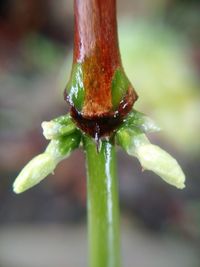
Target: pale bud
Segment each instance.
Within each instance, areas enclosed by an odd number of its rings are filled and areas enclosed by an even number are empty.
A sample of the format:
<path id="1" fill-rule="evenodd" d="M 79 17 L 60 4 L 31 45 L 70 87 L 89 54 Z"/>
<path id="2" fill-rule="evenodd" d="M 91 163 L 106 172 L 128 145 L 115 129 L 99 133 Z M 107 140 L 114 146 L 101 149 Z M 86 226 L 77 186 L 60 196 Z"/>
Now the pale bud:
<path id="1" fill-rule="evenodd" d="M 53 172 L 58 163 L 69 156 L 71 152 L 79 146 L 81 137 L 78 131 L 71 135 L 67 136 L 57 139 L 51 141 L 47 147 L 44 153 L 41 154 L 32 159 L 22 170 L 16 179 L 13 185 L 13 189 L 15 193 L 21 193 L 34 186 L 44 179 L 46 177 Z"/>
<path id="2" fill-rule="evenodd" d="M 138 147 L 136 150 L 136 155 L 141 164 L 144 169 L 153 171 L 155 173 L 160 176 L 163 180 L 172 185 L 182 190 L 185 186 L 185 176 L 180 166 L 176 160 L 169 154 L 158 146 L 150 144 L 146 144 L 148 145 L 143 145 Z"/>
<path id="3" fill-rule="evenodd" d="M 13 189 L 15 193 L 21 193 L 34 186 L 44 179 L 47 176 L 53 172 L 56 166 L 56 162 L 54 160 L 52 156 L 46 153 L 44 153 L 37 156 L 30 161 L 22 170 L 16 179 L 13 185 Z"/>
<path id="4" fill-rule="evenodd" d="M 151 144 L 145 134 L 142 133 L 137 130 L 131 130 L 127 127 L 122 127 L 116 134 L 118 144 L 126 151 L 129 155 L 137 157 L 141 164 L 144 169 L 153 171 L 155 173 L 168 183 L 182 190 L 185 186 L 184 184 L 185 182 L 185 176 L 181 168 L 176 160 L 170 155 L 159 147 Z"/>

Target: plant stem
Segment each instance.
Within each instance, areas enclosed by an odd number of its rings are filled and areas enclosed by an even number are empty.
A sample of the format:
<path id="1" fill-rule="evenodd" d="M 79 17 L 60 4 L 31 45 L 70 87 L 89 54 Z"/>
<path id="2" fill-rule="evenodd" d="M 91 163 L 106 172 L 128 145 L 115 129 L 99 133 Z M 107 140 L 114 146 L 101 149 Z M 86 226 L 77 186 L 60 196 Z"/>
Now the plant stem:
<path id="1" fill-rule="evenodd" d="M 70 113 L 76 124 L 83 132 L 97 139 L 101 137 L 110 135 L 119 125 L 130 111 L 134 103 L 137 99 L 137 95 L 133 88 L 124 71 L 121 62 L 120 53 L 118 43 L 116 9 L 116 0 L 74 0 L 74 45 L 73 62 L 71 74 L 69 81 L 64 92 L 64 98 L 71 107 Z"/>
<path id="2" fill-rule="evenodd" d="M 121 64 L 121 62 L 118 44 L 117 30 L 116 9 L 116 0 L 74 0 L 74 7 L 75 25 L 74 30 L 74 64 L 77 63 L 82 64 L 83 74 L 84 78 L 85 98 L 82 112 L 85 116 L 90 117 L 98 114 L 98 116 L 110 111 L 112 107 L 111 91 L 110 89 L 114 72 Z"/>
<path id="3" fill-rule="evenodd" d="M 118 191 L 118 182 L 116 172 L 116 160 L 115 147 L 108 141 L 102 141 L 98 152 L 95 143 L 91 137 L 84 137 L 84 145 L 87 163 L 87 193 L 88 215 L 89 252 L 89 267 L 120 267 L 119 222 L 119 214 Z"/>

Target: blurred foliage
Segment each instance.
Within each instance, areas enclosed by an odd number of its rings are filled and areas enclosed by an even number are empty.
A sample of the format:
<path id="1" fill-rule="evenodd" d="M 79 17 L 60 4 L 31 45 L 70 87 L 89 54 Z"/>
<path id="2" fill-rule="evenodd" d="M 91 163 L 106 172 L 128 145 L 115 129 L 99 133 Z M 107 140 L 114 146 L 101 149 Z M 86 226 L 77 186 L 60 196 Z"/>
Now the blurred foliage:
<path id="1" fill-rule="evenodd" d="M 30 60 L 31 64 L 35 66 L 39 72 L 51 70 L 59 60 L 63 57 L 64 50 L 62 46 L 59 43 L 53 42 L 46 38 L 41 35 L 37 35 L 35 34 L 27 37 L 24 41 L 22 45 L 22 47 L 25 59 Z"/>
<path id="2" fill-rule="evenodd" d="M 200 108 L 199 101 L 200 99 L 199 86 L 196 73 L 190 58 L 191 49 L 190 42 L 171 28 L 157 21 L 151 23 L 143 21 L 124 21 L 120 24 L 120 42 L 122 58 L 128 77 L 130 78 L 138 93 L 139 99 L 136 104 L 136 108 L 147 113 L 157 120 L 163 130 L 163 133 L 168 137 L 172 144 L 182 151 L 195 153 L 199 151 L 200 145 L 199 133 L 200 127 L 199 114 L 200 116 Z"/>
<path id="3" fill-rule="evenodd" d="M 48 105 L 46 98 L 51 84 L 53 87 L 52 80 L 55 80 L 56 85 L 57 75 L 54 79 L 58 66 L 63 59 L 64 49 L 60 43 L 53 42 L 41 35 L 37 34 L 29 34 L 26 38 L 22 39 L 19 45 L 15 47 L 15 49 L 11 50 L 5 65 L 3 65 L 0 74 L 0 85 L 2 89 L 0 93 L 0 100 L 2 104 L 0 107 L 0 123 L 1 133 L 5 135 L 14 131 L 15 129 L 15 134 L 29 130 L 33 125 L 34 118 L 40 117 Z M 52 102 L 56 103 L 53 93 L 48 96 L 49 108 L 52 106 Z M 62 97 L 59 96 L 55 88 L 55 92 L 58 96 L 60 101 Z M 37 112 L 35 112 L 35 104 L 37 101 Z M 22 115 L 26 112 L 26 116 Z M 29 101 L 31 99 L 34 101 Z"/>

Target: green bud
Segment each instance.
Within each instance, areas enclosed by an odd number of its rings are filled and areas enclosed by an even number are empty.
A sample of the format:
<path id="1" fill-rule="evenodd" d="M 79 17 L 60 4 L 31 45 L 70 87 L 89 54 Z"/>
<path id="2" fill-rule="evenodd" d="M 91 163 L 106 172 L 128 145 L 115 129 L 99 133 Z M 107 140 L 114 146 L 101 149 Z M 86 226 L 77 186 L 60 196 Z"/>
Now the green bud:
<path id="1" fill-rule="evenodd" d="M 165 151 L 159 147 L 151 144 L 145 134 L 141 133 L 138 129 L 132 130 L 126 127 L 122 127 L 116 134 L 116 138 L 117 142 L 129 155 L 137 157 L 141 164 L 144 169 L 153 171 L 168 183 L 180 189 L 184 188 L 185 176 L 181 168 L 175 159 Z"/>
<path id="2" fill-rule="evenodd" d="M 58 123 L 62 125 L 67 125 L 71 123 L 72 123 L 72 119 L 70 115 L 71 114 L 65 114 L 67 115 L 62 115 L 58 117 L 53 119 L 53 121 Z"/>
<path id="3" fill-rule="evenodd" d="M 51 154 L 55 161 L 59 162 L 64 159 L 68 157 L 72 151 L 78 147 L 80 143 L 81 136 L 79 132 L 77 130 L 76 132 L 68 136 L 65 136 L 58 139 L 52 140 L 47 147 L 45 151 L 45 153 Z"/>
<path id="4" fill-rule="evenodd" d="M 21 193 L 34 186 L 44 179 L 47 176 L 53 172 L 58 163 L 69 156 L 72 150 L 73 150 L 79 146 L 81 137 L 80 138 L 80 134 L 77 130 L 75 133 L 68 136 L 53 140 L 49 144 L 46 149 L 44 153 L 37 156 L 30 161 L 22 170 L 16 179 L 13 185 L 13 189 L 15 193 Z"/>
<path id="5" fill-rule="evenodd" d="M 147 133 L 152 132 L 156 132 L 161 130 L 159 126 L 150 118 L 144 114 L 135 110 L 132 110 L 128 115 L 124 121 L 125 124 L 130 128 L 135 127 L 139 128 L 142 132 Z"/>
<path id="6" fill-rule="evenodd" d="M 128 154 L 132 156 L 136 156 L 136 148 L 149 143 L 149 141 L 145 134 L 141 133 L 142 132 L 138 129 L 137 128 L 131 129 L 127 127 L 124 127 L 117 131 L 116 138 L 117 142 Z"/>
<path id="7" fill-rule="evenodd" d="M 76 129 L 76 127 L 71 118 L 69 115 L 65 115 L 67 116 L 61 116 L 53 120 L 47 122 L 47 121 L 42 122 L 41 127 L 42 125 L 43 130 L 43 134 L 46 139 L 48 140 L 57 139 L 62 136 L 69 135 L 75 131 Z"/>

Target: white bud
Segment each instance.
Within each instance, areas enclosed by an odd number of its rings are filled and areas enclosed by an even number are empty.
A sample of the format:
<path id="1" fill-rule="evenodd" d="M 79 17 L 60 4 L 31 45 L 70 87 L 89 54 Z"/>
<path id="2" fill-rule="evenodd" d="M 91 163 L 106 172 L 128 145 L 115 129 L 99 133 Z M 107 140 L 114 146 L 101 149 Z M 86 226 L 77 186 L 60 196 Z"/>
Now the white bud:
<path id="1" fill-rule="evenodd" d="M 161 130 L 161 128 L 156 124 L 154 120 L 153 120 L 147 116 L 143 115 L 145 116 L 141 117 L 141 125 L 140 123 L 139 127 L 142 131 L 146 133 L 151 132 L 157 132 Z"/>
<path id="2" fill-rule="evenodd" d="M 46 153 L 44 153 L 37 156 L 30 161 L 22 170 L 16 179 L 13 185 L 13 189 L 15 193 L 21 193 L 32 187 L 37 184 L 47 176 L 53 172 L 55 168 L 57 163 L 55 161 L 52 156 Z"/>
<path id="3" fill-rule="evenodd" d="M 185 186 L 185 176 L 181 168 L 176 160 L 169 154 L 156 145 L 149 144 L 145 144 L 145 145 L 138 146 L 136 149 L 136 155 L 140 162 L 143 168 L 154 172 L 158 175 L 164 180 L 168 183 L 182 190 Z"/>
<path id="4" fill-rule="evenodd" d="M 80 133 L 75 133 L 66 137 L 52 140 L 47 147 L 44 153 L 37 156 L 30 161 L 22 170 L 16 179 L 13 185 L 13 189 L 15 193 L 19 193 L 23 192 L 39 183 L 42 180 L 51 173 L 53 172 L 58 163 L 69 156 L 71 152 L 79 146 L 80 140 Z"/>
<path id="5" fill-rule="evenodd" d="M 180 189 L 185 188 L 185 176 L 181 168 L 176 160 L 169 154 L 156 145 L 151 144 L 145 134 L 134 131 L 125 127 L 120 129 L 117 133 L 117 140 L 118 144 L 122 146 L 126 151 L 129 155 L 137 157 L 141 164 L 144 169 L 153 171 L 155 173 L 168 183 Z"/>
<path id="6" fill-rule="evenodd" d="M 44 137 L 48 140 L 50 140 L 56 137 L 59 133 L 60 129 L 62 126 L 62 125 L 53 121 L 43 121 L 41 125 L 43 129 L 43 133 Z"/>

